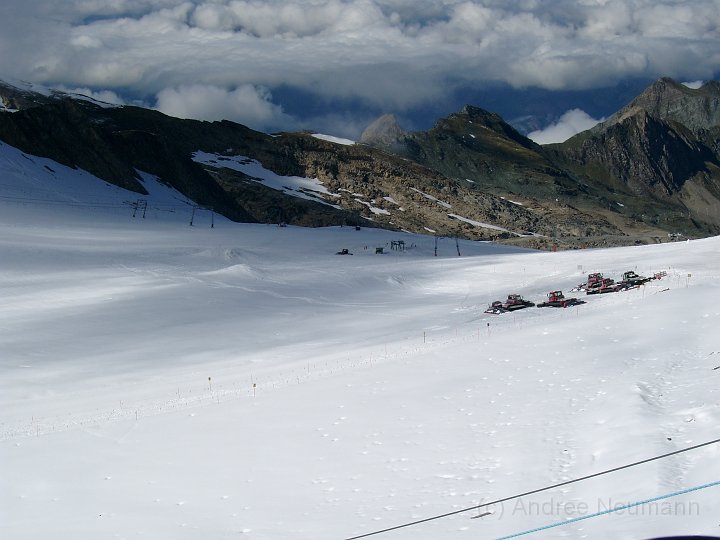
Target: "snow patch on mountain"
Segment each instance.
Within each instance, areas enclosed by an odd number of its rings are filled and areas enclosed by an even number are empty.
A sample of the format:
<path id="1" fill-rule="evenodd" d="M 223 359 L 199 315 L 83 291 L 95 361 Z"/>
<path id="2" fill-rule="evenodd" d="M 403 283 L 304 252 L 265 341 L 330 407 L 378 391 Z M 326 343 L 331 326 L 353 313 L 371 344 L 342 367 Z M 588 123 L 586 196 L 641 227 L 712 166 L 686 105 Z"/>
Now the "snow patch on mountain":
<path id="1" fill-rule="evenodd" d="M 487 228 L 489 229 L 496 230 L 513 234 L 517 234 L 505 228 L 490 224 L 486 223 L 480 222 L 451 213 L 446 214 L 450 217 L 477 227 Z"/>
<path id="2" fill-rule="evenodd" d="M 350 146 L 356 144 L 355 141 L 349 139 L 318 133 L 313 133 L 312 137 L 334 143 L 342 145 Z"/>
<path id="3" fill-rule="evenodd" d="M 330 192 L 319 179 L 294 176 L 285 176 L 279 175 L 265 168 L 256 160 L 243 156 L 228 156 L 198 151 L 193 154 L 193 161 L 216 168 L 227 168 L 241 172 L 256 181 L 268 187 L 285 193 L 292 196 L 321 203 L 340 209 L 340 206 L 327 202 L 323 197 L 339 197 L 339 195 Z"/>
<path id="4" fill-rule="evenodd" d="M 443 207 L 448 209 L 453 208 L 451 204 L 444 201 L 440 200 L 435 197 L 420 190 L 415 188 L 410 188 L 411 190 L 416 192 L 418 193 L 427 199 L 437 203 L 438 204 Z"/>
<path id="5" fill-rule="evenodd" d="M 356 198 L 355 201 L 368 207 L 368 208 L 373 214 L 380 215 L 390 215 L 390 212 L 384 209 L 374 206 L 372 203 Z"/>

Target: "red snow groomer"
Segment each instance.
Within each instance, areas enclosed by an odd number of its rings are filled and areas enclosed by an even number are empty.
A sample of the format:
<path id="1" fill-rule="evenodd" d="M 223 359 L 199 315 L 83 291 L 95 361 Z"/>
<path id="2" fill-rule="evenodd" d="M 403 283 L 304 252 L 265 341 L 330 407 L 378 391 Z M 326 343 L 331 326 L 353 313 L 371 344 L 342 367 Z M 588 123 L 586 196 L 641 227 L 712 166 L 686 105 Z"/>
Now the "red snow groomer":
<path id="1" fill-rule="evenodd" d="M 614 292 L 617 292 L 626 288 L 623 283 L 615 283 L 613 279 L 607 278 L 603 278 L 591 288 L 586 289 L 586 294 L 590 295 L 595 294 L 602 294 Z"/>
<path id="2" fill-rule="evenodd" d="M 586 291 L 599 287 L 603 279 L 603 273 L 590 273 L 588 276 L 587 281 L 578 285 L 570 290 L 573 292 L 579 292 Z"/>
<path id="3" fill-rule="evenodd" d="M 494 301 L 485 311 L 485 313 L 494 314 L 499 314 L 534 306 L 534 303 L 523 299 L 521 295 L 517 294 L 509 294 L 507 298 L 504 302 L 500 301 Z"/>
<path id="4" fill-rule="evenodd" d="M 633 271 L 628 271 L 623 273 L 622 281 L 617 282 L 608 278 L 604 278 L 602 273 L 592 273 L 588 275 L 587 282 L 578 285 L 571 290 L 574 292 L 585 292 L 589 295 L 622 291 L 636 288 L 650 281 L 661 279 L 667 275 L 665 271 L 656 273 L 651 277 L 640 276 Z"/>
<path id="5" fill-rule="evenodd" d="M 560 307 L 564 308 L 570 306 L 583 304 L 586 302 L 575 298 L 567 298 L 563 295 L 562 291 L 552 291 L 547 294 L 548 300 L 544 302 L 536 305 L 540 308 L 543 307 Z"/>

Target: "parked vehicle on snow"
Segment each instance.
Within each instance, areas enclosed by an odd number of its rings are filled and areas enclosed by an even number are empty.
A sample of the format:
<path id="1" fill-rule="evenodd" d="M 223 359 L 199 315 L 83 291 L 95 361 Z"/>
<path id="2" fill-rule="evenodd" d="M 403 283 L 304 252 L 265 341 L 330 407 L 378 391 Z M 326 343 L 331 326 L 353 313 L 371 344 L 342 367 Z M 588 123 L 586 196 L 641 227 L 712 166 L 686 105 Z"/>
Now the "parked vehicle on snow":
<path id="1" fill-rule="evenodd" d="M 509 294 L 505 301 L 493 301 L 485 312 L 485 313 L 494 314 L 499 314 L 534 306 L 534 303 L 523 299 L 521 295 L 517 294 Z"/>
<path id="2" fill-rule="evenodd" d="M 657 272 L 651 277 L 640 276 L 633 271 L 628 271 L 623 274 L 623 278 L 621 283 L 626 284 L 628 288 L 637 287 L 651 281 L 661 279 L 667 275 L 667 272 Z"/>
<path id="3" fill-rule="evenodd" d="M 590 295 L 595 294 L 602 294 L 614 292 L 617 292 L 626 288 L 620 283 L 615 283 L 613 279 L 607 278 L 602 278 L 598 284 L 591 289 L 587 289 L 586 294 Z"/>
<path id="4" fill-rule="evenodd" d="M 603 279 L 603 273 L 590 273 L 588 276 L 587 281 L 578 285 L 570 290 L 573 292 L 579 292 L 591 290 L 598 287 L 601 283 Z"/>
<path id="5" fill-rule="evenodd" d="M 536 305 L 540 308 L 545 307 L 560 307 L 564 308 L 570 306 L 583 304 L 586 302 L 575 298 L 567 298 L 563 295 L 562 291 L 552 291 L 547 294 L 548 300 L 544 302 Z"/>

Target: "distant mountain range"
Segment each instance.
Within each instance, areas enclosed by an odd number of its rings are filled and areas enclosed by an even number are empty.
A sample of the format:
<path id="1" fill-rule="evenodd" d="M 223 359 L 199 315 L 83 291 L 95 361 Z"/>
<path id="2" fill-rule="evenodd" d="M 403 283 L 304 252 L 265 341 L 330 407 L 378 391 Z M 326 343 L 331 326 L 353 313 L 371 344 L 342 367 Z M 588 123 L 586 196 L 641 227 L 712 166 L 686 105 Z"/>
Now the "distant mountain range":
<path id="1" fill-rule="evenodd" d="M 560 144 L 540 146 L 515 130 L 498 115 L 470 105 L 423 132 L 405 132 L 392 115 L 383 116 L 366 129 L 359 144 L 349 144 L 308 133 L 263 134 L 231 122 L 206 122 L 176 119 L 152 110 L 128 106 L 112 106 L 79 96 L 14 84 L 0 83 L 0 140 L 27 153 L 46 157 L 71 167 L 80 167 L 109 182 L 142 194 L 137 170 L 153 174 L 197 202 L 240 222 L 282 222 L 307 226 L 342 224 L 385 227 L 416 232 L 504 242 L 547 249 L 617 245 L 663 241 L 670 235 L 694 237 L 720 234 L 720 84 L 712 80 L 696 91 L 668 79 L 661 79 L 603 123 Z M 300 191 L 271 185 L 237 164 L 252 160 L 277 177 L 303 177 L 315 180 L 324 189 Z"/>

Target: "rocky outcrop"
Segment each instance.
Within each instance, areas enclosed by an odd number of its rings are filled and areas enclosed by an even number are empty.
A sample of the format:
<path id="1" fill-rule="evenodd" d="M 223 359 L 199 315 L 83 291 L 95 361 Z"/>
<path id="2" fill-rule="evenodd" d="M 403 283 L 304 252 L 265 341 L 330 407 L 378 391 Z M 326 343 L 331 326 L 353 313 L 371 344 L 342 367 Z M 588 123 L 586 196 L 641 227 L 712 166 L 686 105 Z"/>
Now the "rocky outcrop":
<path id="1" fill-rule="evenodd" d="M 621 186 L 625 186 L 634 194 L 668 198 L 679 192 L 687 181 L 699 174 L 707 171 L 707 163 L 715 160 L 713 153 L 695 138 L 691 131 L 679 124 L 666 122 L 640 109 L 638 112 L 610 125 L 593 137 L 587 138 L 578 145 L 568 147 L 564 154 L 566 161 L 572 161 L 575 167 L 602 167 Z"/>
<path id="2" fill-rule="evenodd" d="M 716 208 L 716 193 L 720 193 L 720 85 L 713 80 L 696 91 L 665 77 L 657 81 L 609 119 L 561 144 L 547 146 L 546 153 L 559 166 L 573 173 L 582 182 L 590 184 L 605 192 L 604 198 L 622 205 L 623 211 L 635 219 L 679 229 L 691 234 L 717 234 L 720 230 L 720 215 L 710 209 Z"/>
<path id="3" fill-rule="evenodd" d="M 361 135 L 360 143 L 380 148 L 389 148 L 395 150 L 402 148 L 405 133 L 400 126 L 396 117 L 394 114 L 387 114 L 380 117 L 368 126 Z"/>
<path id="4" fill-rule="evenodd" d="M 261 161 L 265 167 L 274 171 L 293 170 L 292 174 L 319 179 L 334 196 L 328 200 L 382 226 L 419 232 L 486 240 L 516 236 L 512 233 L 540 229 L 549 233 L 552 228 L 542 225 L 530 209 L 492 195 L 471 189 L 417 163 L 362 145 L 338 145 L 303 134 L 283 134 L 274 138 L 273 152 L 264 154 Z M 491 224 L 495 228 L 473 225 L 472 222 Z M 498 228 L 507 228 L 510 232 L 504 232 Z"/>
<path id="5" fill-rule="evenodd" d="M 639 113 L 646 113 L 653 117 L 667 122 L 680 124 L 691 131 L 699 139 L 706 132 L 720 126 L 720 81 L 709 81 L 698 89 L 692 89 L 669 78 L 662 78 L 655 82 L 637 97 L 607 120 L 592 129 L 590 133 L 600 133 L 619 123 Z"/>

